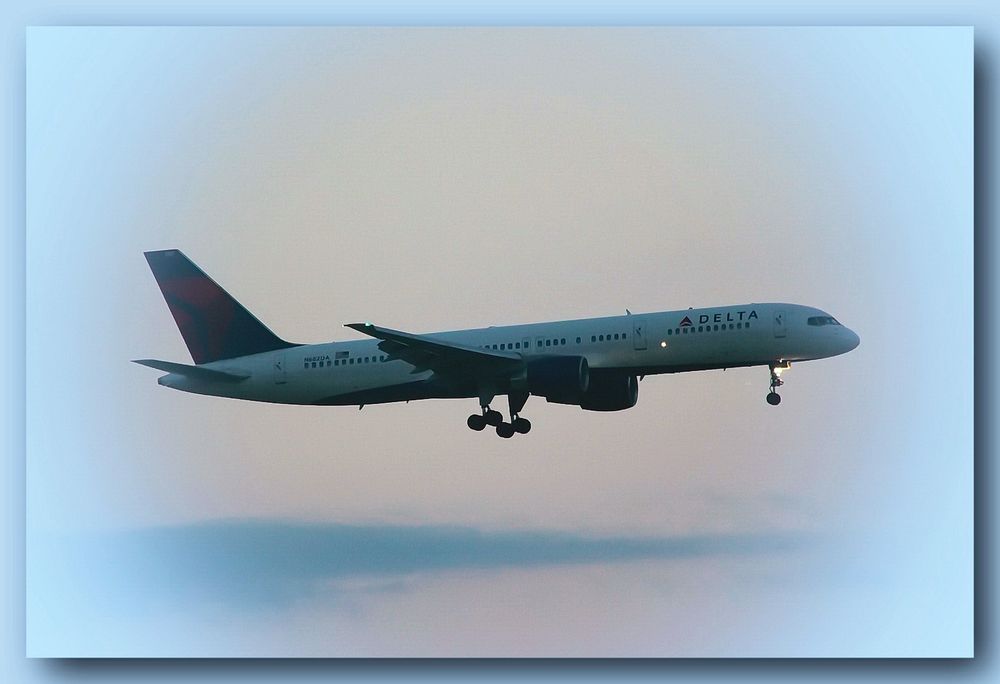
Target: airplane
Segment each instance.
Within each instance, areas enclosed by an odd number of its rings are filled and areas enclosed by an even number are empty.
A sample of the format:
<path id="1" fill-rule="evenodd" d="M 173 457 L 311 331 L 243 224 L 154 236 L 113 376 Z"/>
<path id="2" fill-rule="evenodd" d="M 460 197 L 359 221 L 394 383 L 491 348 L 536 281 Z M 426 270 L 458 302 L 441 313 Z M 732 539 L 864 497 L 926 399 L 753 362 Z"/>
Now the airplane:
<path id="1" fill-rule="evenodd" d="M 649 375 L 766 365 L 770 370 L 770 388 L 765 400 L 772 406 L 780 403 L 781 372 L 796 362 L 827 358 L 848 352 L 859 346 L 860 337 L 821 309 L 788 303 L 760 303 L 671 311 L 593 318 L 415 334 L 363 322 L 345 325 L 370 339 L 299 345 L 280 339 L 178 249 L 144 252 L 149 265 L 195 365 L 144 358 L 133 362 L 165 372 L 157 384 L 191 393 L 273 403 L 308 405 L 364 405 L 437 398 L 478 398 L 480 411 L 467 417 L 468 427 L 479 432 L 490 425 L 502 439 L 529 432 L 532 424 L 520 414 L 530 395 L 591 411 L 627 410 L 637 404 L 639 381 Z M 490 405 L 499 395 L 507 395 L 509 420 Z"/>

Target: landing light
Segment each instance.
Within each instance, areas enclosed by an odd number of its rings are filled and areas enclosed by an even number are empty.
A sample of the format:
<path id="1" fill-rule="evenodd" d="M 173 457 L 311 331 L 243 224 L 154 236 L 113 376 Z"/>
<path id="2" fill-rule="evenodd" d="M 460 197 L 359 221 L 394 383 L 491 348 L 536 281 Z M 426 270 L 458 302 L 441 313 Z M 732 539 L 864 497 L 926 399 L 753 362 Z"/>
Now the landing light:
<path id="1" fill-rule="evenodd" d="M 666 348 L 667 346 L 667 342 L 665 341 L 661 341 L 660 344 L 661 348 Z"/>
<path id="2" fill-rule="evenodd" d="M 780 366 L 776 366 L 774 369 L 775 376 L 780 377 L 781 373 L 786 369 Z"/>

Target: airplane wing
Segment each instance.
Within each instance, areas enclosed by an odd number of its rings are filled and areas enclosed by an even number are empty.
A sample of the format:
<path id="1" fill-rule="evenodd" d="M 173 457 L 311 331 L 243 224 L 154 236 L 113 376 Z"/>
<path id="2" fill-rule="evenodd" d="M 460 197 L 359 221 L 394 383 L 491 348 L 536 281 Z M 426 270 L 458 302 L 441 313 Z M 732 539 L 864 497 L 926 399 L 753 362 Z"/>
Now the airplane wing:
<path id="1" fill-rule="evenodd" d="M 523 361 L 521 355 L 513 352 L 482 349 L 442 340 L 430 336 L 413 334 L 381 327 L 366 323 L 355 323 L 344 326 L 381 340 L 378 347 L 392 357 L 401 359 L 415 366 L 412 374 L 430 370 L 445 374 L 458 371 L 487 373 L 509 371 Z"/>

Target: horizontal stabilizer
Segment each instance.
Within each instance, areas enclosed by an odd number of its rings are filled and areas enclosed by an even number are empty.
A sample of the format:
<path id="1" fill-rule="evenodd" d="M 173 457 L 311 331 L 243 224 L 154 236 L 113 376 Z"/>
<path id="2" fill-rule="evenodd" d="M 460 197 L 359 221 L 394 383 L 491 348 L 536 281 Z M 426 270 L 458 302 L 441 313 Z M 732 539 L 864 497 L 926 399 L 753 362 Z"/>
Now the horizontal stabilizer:
<path id="1" fill-rule="evenodd" d="M 240 382 L 250 377 L 250 373 L 217 370 L 185 364 L 152 359 L 133 360 L 135 363 L 166 372 L 177 374 L 199 380 L 215 382 Z"/>

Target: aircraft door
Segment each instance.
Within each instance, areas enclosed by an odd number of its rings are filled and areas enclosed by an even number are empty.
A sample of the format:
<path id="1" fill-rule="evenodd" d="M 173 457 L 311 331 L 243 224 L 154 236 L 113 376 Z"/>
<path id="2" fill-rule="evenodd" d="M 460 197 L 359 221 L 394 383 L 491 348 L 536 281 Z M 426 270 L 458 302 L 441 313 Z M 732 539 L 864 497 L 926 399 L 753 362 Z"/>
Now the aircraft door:
<path id="1" fill-rule="evenodd" d="M 272 359 L 272 373 L 275 384 L 284 384 L 287 382 L 286 355 L 284 352 L 276 352 Z"/>
<path id="2" fill-rule="evenodd" d="M 631 318 L 633 322 L 633 330 L 632 334 L 634 345 L 634 350 L 639 351 L 647 349 L 645 318 L 640 316 L 632 316 Z"/>
<path id="3" fill-rule="evenodd" d="M 782 338 L 786 336 L 785 313 L 782 309 L 774 312 L 773 327 L 775 338 Z"/>

